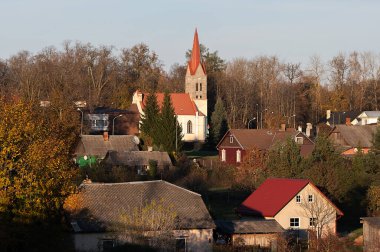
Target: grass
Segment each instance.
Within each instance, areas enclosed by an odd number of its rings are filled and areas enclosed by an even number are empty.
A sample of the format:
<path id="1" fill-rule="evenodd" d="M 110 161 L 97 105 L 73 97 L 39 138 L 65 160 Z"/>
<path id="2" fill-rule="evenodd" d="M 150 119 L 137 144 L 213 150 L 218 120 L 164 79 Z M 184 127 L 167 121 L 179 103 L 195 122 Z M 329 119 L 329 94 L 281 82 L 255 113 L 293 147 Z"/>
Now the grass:
<path id="1" fill-rule="evenodd" d="M 218 151 L 206 151 L 196 150 L 192 150 L 190 151 L 185 151 L 185 154 L 190 158 L 214 158 L 218 156 Z"/>

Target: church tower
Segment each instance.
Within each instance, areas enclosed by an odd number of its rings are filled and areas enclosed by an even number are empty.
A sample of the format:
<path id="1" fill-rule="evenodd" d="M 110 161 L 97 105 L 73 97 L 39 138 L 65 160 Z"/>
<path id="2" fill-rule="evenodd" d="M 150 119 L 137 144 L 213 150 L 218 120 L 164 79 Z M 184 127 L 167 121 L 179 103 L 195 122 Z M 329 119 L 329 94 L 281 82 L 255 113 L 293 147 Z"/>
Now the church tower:
<path id="1" fill-rule="evenodd" d="M 194 101 L 198 108 L 203 114 L 207 116 L 207 78 L 205 66 L 201 60 L 201 56 L 199 43 L 197 30 L 195 30 L 193 45 L 190 61 L 188 63 L 186 75 L 185 80 L 185 92 L 189 94 L 191 99 Z"/>

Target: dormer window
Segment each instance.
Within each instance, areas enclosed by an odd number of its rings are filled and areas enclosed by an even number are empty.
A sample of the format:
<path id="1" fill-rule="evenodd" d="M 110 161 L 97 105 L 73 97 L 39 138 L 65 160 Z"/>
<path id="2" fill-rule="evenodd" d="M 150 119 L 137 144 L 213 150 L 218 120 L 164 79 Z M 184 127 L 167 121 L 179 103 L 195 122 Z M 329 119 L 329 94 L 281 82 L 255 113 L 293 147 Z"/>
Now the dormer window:
<path id="1" fill-rule="evenodd" d="M 234 141 L 234 140 L 233 136 L 230 136 L 230 143 L 233 143 Z"/>

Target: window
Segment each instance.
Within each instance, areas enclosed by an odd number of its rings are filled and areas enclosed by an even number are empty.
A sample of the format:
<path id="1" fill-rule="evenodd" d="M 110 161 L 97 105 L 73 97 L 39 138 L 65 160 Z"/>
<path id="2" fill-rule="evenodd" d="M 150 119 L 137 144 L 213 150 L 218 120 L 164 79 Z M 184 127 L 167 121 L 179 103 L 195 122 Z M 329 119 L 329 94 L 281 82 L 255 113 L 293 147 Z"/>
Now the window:
<path id="1" fill-rule="evenodd" d="M 196 91 L 198 91 L 198 83 L 196 83 Z"/>
<path id="2" fill-rule="evenodd" d="M 187 133 L 190 134 L 192 133 L 192 122 L 189 120 L 187 124 Z"/>
<path id="3" fill-rule="evenodd" d="M 314 202 L 314 196 L 312 195 L 308 195 L 308 202 Z"/>
<path id="4" fill-rule="evenodd" d="M 221 161 L 226 161 L 226 150 L 224 149 L 222 149 L 221 156 Z"/>
<path id="5" fill-rule="evenodd" d="M 196 96 L 196 99 L 198 99 L 198 96 Z"/>
<path id="6" fill-rule="evenodd" d="M 234 136 L 230 136 L 230 143 L 233 143 L 234 138 L 232 137 Z"/>
<path id="7" fill-rule="evenodd" d="M 176 238 L 176 247 L 175 251 L 186 251 L 186 238 L 182 238 L 182 237 L 180 238 Z"/>
<path id="8" fill-rule="evenodd" d="M 302 196 L 298 195 L 296 197 L 296 203 L 301 203 L 301 197 Z"/>
<path id="9" fill-rule="evenodd" d="M 202 96 L 200 96 L 200 99 L 202 99 Z"/>
<path id="10" fill-rule="evenodd" d="M 290 218 L 290 227 L 293 228 L 299 228 L 300 226 L 300 220 L 297 216 L 297 218 Z"/>
<path id="11" fill-rule="evenodd" d="M 236 162 L 241 162 L 241 152 L 242 151 L 238 150 L 236 152 Z"/>
<path id="12" fill-rule="evenodd" d="M 316 227 L 317 225 L 317 218 L 310 218 L 309 225 L 312 227 Z"/>
<path id="13" fill-rule="evenodd" d="M 200 91 L 202 91 L 202 83 L 200 83 Z"/>
<path id="14" fill-rule="evenodd" d="M 295 139 L 297 144 L 303 144 L 303 137 L 296 137 L 296 139 Z"/>

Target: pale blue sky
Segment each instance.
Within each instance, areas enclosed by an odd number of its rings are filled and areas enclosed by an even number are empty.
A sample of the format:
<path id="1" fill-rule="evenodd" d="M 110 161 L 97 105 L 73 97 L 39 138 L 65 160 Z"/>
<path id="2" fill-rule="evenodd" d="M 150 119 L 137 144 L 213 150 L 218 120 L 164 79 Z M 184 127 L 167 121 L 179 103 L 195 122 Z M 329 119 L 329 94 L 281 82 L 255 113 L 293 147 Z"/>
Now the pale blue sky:
<path id="1" fill-rule="evenodd" d="M 153 1 L 137 0 L 133 1 L 125 0 L 0 0 L 0 58 L 7 58 L 23 49 L 35 53 L 48 46 L 54 46 L 60 49 L 64 40 L 88 42 L 94 45 L 112 45 L 119 49 L 143 42 L 158 54 L 166 69 L 176 62 L 184 63 L 185 51 L 191 47 L 195 27 L 198 28 L 200 42 L 209 47 L 211 51 L 218 50 L 221 57 L 228 60 L 239 57 L 251 58 L 262 55 L 277 55 L 281 60 L 286 61 L 307 63 L 310 56 L 316 54 L 326 61 L 339 52 L 347 53 L 354 50 L 380 53 L 380 1 L 374 0 L 266 0 L 259 1 L 247 0 L 214 0 L 173 0 Z"/>

